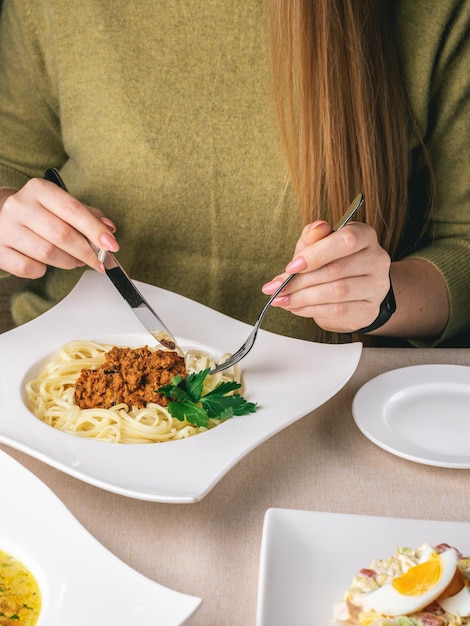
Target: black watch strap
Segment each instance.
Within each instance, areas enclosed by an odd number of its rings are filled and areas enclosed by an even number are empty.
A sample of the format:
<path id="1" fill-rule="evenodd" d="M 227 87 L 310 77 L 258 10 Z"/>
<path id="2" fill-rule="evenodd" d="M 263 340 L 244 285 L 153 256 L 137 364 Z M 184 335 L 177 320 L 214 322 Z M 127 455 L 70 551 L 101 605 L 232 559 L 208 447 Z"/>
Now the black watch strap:
<path id="1" fill-rule="evenodd" d="M 390 288 L 385 298 L 381 304 L 379 313 L 376 319 L 368 326 L 360 329 L 355 332 L 361 334 L 367 333 L 377 329 L 384 325 L 391 317 L 396 310 L 396 303 L 393 290 L 391 280 L 390 283 Z"/>

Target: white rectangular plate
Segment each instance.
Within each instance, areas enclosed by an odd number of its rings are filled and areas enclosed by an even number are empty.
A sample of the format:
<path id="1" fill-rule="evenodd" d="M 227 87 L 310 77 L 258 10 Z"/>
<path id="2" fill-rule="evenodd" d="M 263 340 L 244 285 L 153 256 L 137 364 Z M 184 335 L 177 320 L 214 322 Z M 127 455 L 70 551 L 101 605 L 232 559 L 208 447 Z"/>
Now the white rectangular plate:
<path id="1" fill-rule="evenodd" d="M 281 509 L 268 509 L 265 518 L 261 551 L 258 599 L 257 626 L 327 626 L 333 624 L 332 606 L 342 599 L 355 574 L 363 567 L 367 567 L 373 559 L 387 557 L 394 553 L 397 546 L 418 546 L 426 541 L 432 544 L 447 543 L 457 548 L 465 554 L 470 554 L 470 539 L 469 524 L 464 522 L 431 521 Z"/>

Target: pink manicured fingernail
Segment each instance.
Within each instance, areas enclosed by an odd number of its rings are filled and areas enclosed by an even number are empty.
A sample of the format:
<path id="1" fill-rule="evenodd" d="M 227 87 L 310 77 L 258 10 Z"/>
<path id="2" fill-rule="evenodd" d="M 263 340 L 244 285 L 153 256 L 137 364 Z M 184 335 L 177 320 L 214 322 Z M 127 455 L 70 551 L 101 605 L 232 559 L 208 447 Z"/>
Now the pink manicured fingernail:
<path id="1" fill-rule="evenodd" d="M 307 268 L 307 264 L 306 260 L 302 257 L 297 257 L 297 258 L 290 262 L 286 267 L 286 271 L 290 273 L 295 273 L 300 272 L 306 269 Z"/>
<path id="2" fill-rule="evenodd" d="M 120 248 L 119 247 L 116 240 L 112 234 L 107 232 L 105 232 L 100 235 L 99 240 L 100 244 L 106 249 L 112 251 L 116 251 Z"/>
<path id="3" fill-rule="evenodd" d="M 268 295 L 274 293 L 281 285 L 283 281 L 279 278 L 276 278 L 262 286 L 262 291 L 263 293 Z"/>

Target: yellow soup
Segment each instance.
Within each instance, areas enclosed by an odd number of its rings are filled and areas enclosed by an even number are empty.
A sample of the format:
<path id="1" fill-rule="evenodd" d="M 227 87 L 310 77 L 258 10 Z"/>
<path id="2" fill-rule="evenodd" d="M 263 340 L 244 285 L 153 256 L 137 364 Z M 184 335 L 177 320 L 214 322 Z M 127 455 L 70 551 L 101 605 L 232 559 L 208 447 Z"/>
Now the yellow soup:
<path id="1" fill-rule="evenodd" d="M 39 587 L 31 572 L 19 561 L 12 556 L 0 550 L 0 626 L 33 626 L 37 623 L 41 606 L 41 599 Z"/>

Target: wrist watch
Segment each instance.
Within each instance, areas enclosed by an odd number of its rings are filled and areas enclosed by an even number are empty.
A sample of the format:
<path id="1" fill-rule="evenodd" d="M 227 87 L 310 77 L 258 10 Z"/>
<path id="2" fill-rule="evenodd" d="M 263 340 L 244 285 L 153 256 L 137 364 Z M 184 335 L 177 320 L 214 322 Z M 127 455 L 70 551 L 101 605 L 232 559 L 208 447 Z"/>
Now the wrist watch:
<path id="1" fill-rule="evenodd" d="M 380 310 L 378 315 L 376 319 L 368 326 L 360 329 L 354 332 L 359 334 L 363 334 L 377 329 L 384 325 L 391 317 L 396 310 L 396 303 L 392 286 L 391 279 L 390 282 L 390 287 L 389 291 L 380 306 Z"/>

